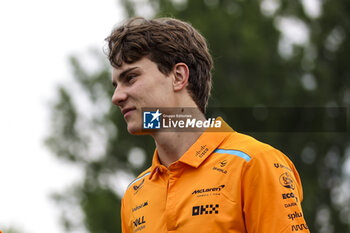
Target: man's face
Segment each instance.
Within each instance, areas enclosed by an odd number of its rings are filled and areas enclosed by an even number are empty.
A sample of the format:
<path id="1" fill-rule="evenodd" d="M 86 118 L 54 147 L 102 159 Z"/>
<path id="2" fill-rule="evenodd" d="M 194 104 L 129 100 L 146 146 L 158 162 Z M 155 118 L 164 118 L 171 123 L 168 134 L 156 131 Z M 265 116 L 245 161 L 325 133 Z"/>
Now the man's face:
<path id="1" fill-rule="evenodd" d="M 171 107 L 174 102 L 172 75 L 167 76 L 160 72 L 157 66 L 157 64 L 145 57 L 140 60 L 131 64 L 124 63 L 121 68 L 113 68 L 112 79 L 115 88 L 112 101 L 115 105 L 119 106 L 126 122 L 129 133 L 136 134 L 140 132 L 142 125 L 142 108 L 145 107 L 155 108 L 164 107 Z"/>

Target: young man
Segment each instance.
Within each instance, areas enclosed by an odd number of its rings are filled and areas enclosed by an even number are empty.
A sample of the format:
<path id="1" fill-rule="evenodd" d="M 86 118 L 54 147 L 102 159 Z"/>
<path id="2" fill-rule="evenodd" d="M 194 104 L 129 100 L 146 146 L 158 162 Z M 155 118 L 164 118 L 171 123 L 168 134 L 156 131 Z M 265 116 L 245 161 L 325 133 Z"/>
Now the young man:
<path id="1" fill-rule="evenodd" d="M 151 167 L 139 175 L 129 186 L 122 200 L 122 233 L 137 232 L 199 232 L 264 233 L 309 232 L 305 222 L 301 206 L 303 195 L 299 176 L 293 164 L 284 154 L 270 146 L 233 130 L 220 118 L 214 120 L 220 124 L 218 130 L 180 132 L 175 130 L 164 132 L 160 130 L 143 131 L 143 108 L 148 107 L 159 109 L 179 109 L 188 113 L 198 121 L 207 121 L 204 115 L 210 92 L 212 61 L 204 38 L 189 24 L 175 19 L 167 18 L 148 20 L 141 18 L 133 18 L 113 31 L 108 38 L 108 54 L 113 70 L 112 78 L 115 89 L 112 100 L 121 110 L 127 124 L 128 131 L 132 134 L 144 134 L 148 132 L 154 139 L 156 146 Z M 152 121 L 161 115 L 158 111 L 153 114 Z"/>

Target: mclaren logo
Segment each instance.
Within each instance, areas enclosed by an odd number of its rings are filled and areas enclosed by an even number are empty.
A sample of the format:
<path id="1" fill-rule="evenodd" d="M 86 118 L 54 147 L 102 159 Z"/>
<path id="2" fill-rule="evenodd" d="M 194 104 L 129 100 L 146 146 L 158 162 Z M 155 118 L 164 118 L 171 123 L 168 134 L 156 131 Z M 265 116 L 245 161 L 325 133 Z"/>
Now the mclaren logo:
<path id="1" fill-rule="evenodd" d="M 199 189 L 192 192 L 192 195 L 196 194 L 200 194 L 210 192 L 218 192 L 225 187 L 225 185 L 221 185 L 218 187 L 209 188 L 203 189 Z"/>

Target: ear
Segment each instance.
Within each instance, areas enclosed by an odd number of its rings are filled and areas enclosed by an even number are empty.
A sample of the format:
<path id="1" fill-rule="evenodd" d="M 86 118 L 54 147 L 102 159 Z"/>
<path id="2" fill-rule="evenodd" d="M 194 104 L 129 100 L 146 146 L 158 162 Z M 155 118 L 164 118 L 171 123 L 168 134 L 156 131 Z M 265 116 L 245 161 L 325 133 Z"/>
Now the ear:
<path id="1" fill-rule="evenodd" d="M 189 71 L 188 66 L 184 63 L 178 63 L 174 66 L 173 70 L 174 74 L 173 85 L 174 91 L 179 91 L 183 89 L 187 86 L 189 77 Z"/>

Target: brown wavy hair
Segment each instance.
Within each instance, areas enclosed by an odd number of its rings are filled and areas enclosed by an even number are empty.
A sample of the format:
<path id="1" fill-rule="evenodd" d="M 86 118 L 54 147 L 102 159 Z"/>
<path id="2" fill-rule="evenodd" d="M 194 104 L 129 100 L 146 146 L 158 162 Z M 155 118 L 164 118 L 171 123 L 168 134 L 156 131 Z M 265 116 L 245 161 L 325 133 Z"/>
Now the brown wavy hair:
<path id="1" fill-rule="evenodd" d="M 106 40 L 109 44 L 106 52 L 111 65 L 116 68 L 120 68 L 123 63 L 132 63 L 137 61 L 146 56 L 152 61 L 156 63 L 160 72 L 166 75 L 168 75 L 176 64 L 182 62 L 186 64 L 189 68 L 189 82 L 188 89 L 191 96 L 199 108 L 204 114 L 209 99 L 211 87 L 211 72 L 213 65 L 213 61 L 208 49 L 206 41 L 202 35 L 188 23 L 172 18 L 161 18 L 150 20 L 140 17 L 136 17 L 130 19 L 121 26 L 114 29 L 110 35 Z"/>

